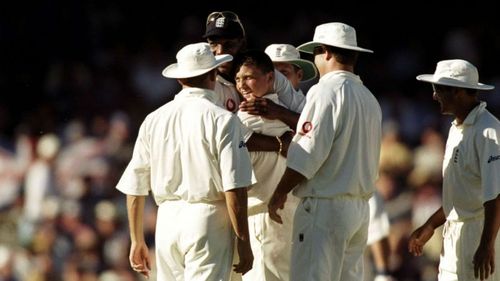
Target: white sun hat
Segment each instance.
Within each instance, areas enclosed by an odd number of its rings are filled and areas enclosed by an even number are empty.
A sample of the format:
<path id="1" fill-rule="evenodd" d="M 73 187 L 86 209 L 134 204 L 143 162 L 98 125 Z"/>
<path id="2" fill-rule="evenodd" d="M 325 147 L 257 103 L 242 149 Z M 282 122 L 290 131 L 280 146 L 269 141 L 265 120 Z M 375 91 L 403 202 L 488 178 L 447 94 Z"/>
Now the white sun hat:
<path id="1" fill-rule="evenodd" d="M 202 42 L 201 43 L 189 44 L 179 50 L 176 56 L 177 62 L 168 66 L 162 71 L 162 75 L 169 78 L 186 78 L 195 77 L 206 73 L 220 65 L 233 59 L 233 56 L 227 54 L 214 56 L 208 43 Z"/>
<path id="2" fill-rule="evenodd" d="M 434 74 L 423 74 L 416 77 L 417 80 L 427 82 L 434 84 L 456 87 L 483 90 L 489 90 L 494 89 L 494 86 L 478 83 L 479 77 L 477 68 L 466 60 L 456 59 L 448 60 L 439 61 Z"/>
<path id="3" fill-rule="evenodd" d="M 308 53 L 313 53 L 314 47 L 321 45 L 327 45 L 345 49 L 353 50 L 355 51 L 373 53 L 373 51 L 368 49 L 362 48 L 357 46 L 356 32 L 354 28 L 346 24 L 338 22 L 333 22 L 322 24 L 317 26 L 313 37 L 313 41 L 305 43 L 296 48 L 299 49 L 297 50 Z"/>
<path id="4" fill-rule="evenodd" d="M 317 76 L 317 71 L 315 65 L 311 61 L 305 60 L 300 58 L 300 54 L 298 50 L 293 46 L 289 44 L 272 44 L 265 48 L 265 53 L 270 57 L 273 62 L 284 62 L 296 65 L 302 69 L 304 74 L 301 81 L 304 82 L 311 80 Z"/>

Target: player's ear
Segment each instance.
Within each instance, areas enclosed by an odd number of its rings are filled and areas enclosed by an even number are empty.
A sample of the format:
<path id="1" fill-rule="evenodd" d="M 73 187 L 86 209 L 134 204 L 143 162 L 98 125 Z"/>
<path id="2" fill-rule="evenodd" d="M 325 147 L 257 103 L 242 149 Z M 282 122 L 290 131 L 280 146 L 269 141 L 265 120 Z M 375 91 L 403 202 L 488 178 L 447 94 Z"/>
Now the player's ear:
<path id="1" fill-rule="evenodd" d="M 301 68 L 297 70 L 297 76 L 299 81 L 302 81 L 304 74 L 303 68 L 302 70 Z"/>
<path id="2" fill-rule="evenodd" d="M 267 77 L 268 82 L 272 82 L 274 83 L 275 76 L 275 72 L 273 71 L 269 71 L 271 72 L 268 72 L 266 77 Z"/>

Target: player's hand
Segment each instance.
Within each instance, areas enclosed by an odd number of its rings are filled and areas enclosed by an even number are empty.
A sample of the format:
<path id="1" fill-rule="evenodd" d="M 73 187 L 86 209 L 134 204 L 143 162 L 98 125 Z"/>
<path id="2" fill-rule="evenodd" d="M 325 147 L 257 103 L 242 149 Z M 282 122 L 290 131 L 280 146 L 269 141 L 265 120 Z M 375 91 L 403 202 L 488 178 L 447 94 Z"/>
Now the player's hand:
<path id="1" fill-rule="evenodd" d="M 129 259 L 130 264 L 133 270 L 143 275 L 147 278 L 149 278 L 151 266 L 149 255 L 149 250 L 147 246 L 144 242 L 138 243 L 132 242 L 130 250 Z"/>
<path id="2" fill-rule="evenodd" d="M 485 245 L 481 242 L 475 253 L 473 259 L 474 270 L 474 274 L 475 278 L 479 278 L 481 280 L 486 280 L 489 276 L 493 274 L 495 267 L 495 254 L 494 245 Z"/>
<path id="3" fill-rule="evenodd" d="M 234 272 L 239 273 L 243 275 L 251 269 L 253 265 L 253 259 L 254 259 L 250 243 L 248 237 L 246 240 L 242 240 L 238 238 L 236 242 L 236 245 L 239 257 L 239 262 L 238 264 L 234 264 L 233 267 Z"/>
<path id="4" fill-rule="evenodd" d="M 423 247 L 427 241 L 431 238 L 434 233 L 434 229 L 431 227 L 424 224 L 424 225 L 415 230 L 411 235 L 409 239 L 408 248 L 409 252 L 416 256 L 421 256 L 423 253 Z"/>
<path id="5" fill-rule="evenodd" d="M 268 210 L 270 218 L 274 221 L 278 223 L 283 224 L 283 222 L 281 216 L 277 213 L 278 209 L 283 209 L 285 203 L 287 199 L 287 195 L 285 194 L 278 193 L 274 192 L 272 196 L 268 205 Z"/>
<path id="6" fill-rule="evenodd" d="M 248 94 L 244 96 L 245 100 L 242 101 L 239 106 L 239 109 L 252 115 L 256 115 L 265 116 L 268 114 L 268 99 L 260 97 L 256 97 L 250 94 Z"/>
<path id="7" fill-rule="evenodd" d="M 283 107 L 266 98 L 262 97 L 256 97 L 250 94 L 244 96 L 245 100 L 240 103 L 239 108 L 240 110 L 248 113 L 252 115 L 257 115 L 265 117 L 269 119 L 277 119 L 280 115 L 283 110 Z"/>

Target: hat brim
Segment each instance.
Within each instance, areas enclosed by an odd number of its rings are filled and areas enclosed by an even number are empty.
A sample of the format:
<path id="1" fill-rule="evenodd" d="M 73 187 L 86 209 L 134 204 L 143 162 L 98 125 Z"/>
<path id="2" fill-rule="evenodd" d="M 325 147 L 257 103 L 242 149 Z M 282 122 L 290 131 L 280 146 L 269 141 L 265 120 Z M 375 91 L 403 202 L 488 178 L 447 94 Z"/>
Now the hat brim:
<path id="1" fill-rule="evenodd" d="M 305 82 L 309 81 L 313 79 L 318 75 L 317 70 L 314 64 L 310 61 L 302 59 L 293 59 L 273 58 L 273 62 L 281 62 L 285 63 L 294 64 L 301 68 L 303 71 L 303 76 L 301 82 Z"/>
<path id="2" fill-rule="evenodd" d="M 296 48 L 299 50 L 299 51 L 312 54 L 315 47 L 321 45 L 326 45 L 341 48 L 360 52 L 373 53 L 373 51 L 369 49 L 362 48 L 360 47 L 347 45 L 339 44 L 333 44 L 325 42 L 313 41 L 302 44 Z"/>
<path id="3" fill-rule="evenodd" d="M 187 69 L 179 67 L 178 63 L 171 64 L 162 71 L 162 74 L 164 77 L 177 79 L 195 77 L 204 74 L 224 63 L 232 60 L 233 58 L 231 55 L 226 54 L 220 55 L 215 56 L 215 60 L 213 64 L 209 66 L 204 68 L 194 69 Z"/>
<path id="4" fill-rule="evenodd" d="M 437 79 L 435 79 L 433 74 L 421 74 L 423 75 L 418 75 L 416 78 L 417 80 L 434 84 L 454 87 L 471 89 L 484 90 L 490 90 L 494 89 L 494 86 L 481 83 L 474 84 L 470 84 L 454 79 L 445 77 L 441 77 Z"/>
<path id="5" fill-rule="evenodd" d="M 299 59 L 301 60 L 297 60 L 289 61 L 289 63 L 295 64 L 299 66 L 303 71 L 303 76 L 301 82 L 306 82 L 316 78 L 317 74 L 317 70 L 314 64 L 314 63 L 311 62 L 307 60 Z"/>

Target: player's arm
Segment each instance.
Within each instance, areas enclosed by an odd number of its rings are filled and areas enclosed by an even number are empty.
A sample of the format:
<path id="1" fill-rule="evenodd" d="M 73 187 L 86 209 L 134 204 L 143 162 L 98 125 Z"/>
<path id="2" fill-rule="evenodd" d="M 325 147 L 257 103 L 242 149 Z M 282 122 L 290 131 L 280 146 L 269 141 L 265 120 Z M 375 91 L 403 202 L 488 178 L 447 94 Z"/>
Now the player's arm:
<path id="1" fill-rule="evenodd" d="M 408 249 L 410 253 L 414 254 L 415 256 L 419 256 L 423 254 L 423 247 L 427 241 L 431 238 L 434 233 L 435 229 L 443 224 L 446 220 L 443 208 L 441 207 L 420 227 L 415 230 L 411 235 L 409 239 Z"/>
<path id="2" fill-rule="evenodd" d="M 369 244 L 370 251 L 372 255 L 376 271 L 375 281 L 391 281 L 395 280 L 391 276 L 389 268 L 390 247 L 388 237 L 386 236 L 379 240 L 374 242 L 370 246 Z"/>
<path id="3" fill-rule="evenodd" d="M 281 136 L 277 137 L 269 136 L 253 132 L 251 136 L 247 141 L 246 144 L 248 151 L 274 151 L 279 153 L 286 157 L 289 145 L 293 137 L 293 132 L 286 132 Z"/>
<path id="4" fill-rule="evenodd" d="M 280 120 L 286 124 L 291 128 L 296 128 L 300 115 L 300 114 L 281 106 L 266 98 L 260 97 L 253 97 L 250 99 L 246 99 L 240 103 L 239 109 L 253 115 L 259 115 L 269 119 L 276 119 Z"/>
<path id="5" fill-rule="evenodd" d="M 149 255 L 149 251 L 144 238 L 143 224 L 145 200 L 146 196 L 127 195 L 127 210 L 131 242 L 129 258 L 130 263 L 133 270 L 142 274 L 148 278 L 151 266 Z"/>
<path id="6" fill-rule="evenodd" d="M 277 212 L 278 209 L 283 209 L 287 198 L 287 194 L 296 186 L 300 183 L 307 179 L 306 177 L 298 172 L 292 169 L 287 167 L 281 179 L 270 200 L 268 206 L 268 211 L 271 219 L 279 223 L 283 223 L 281 216 Z"/>
<path id="7" fill-rule="evenodd" d="M 500 196 L 497 196 L 497 198 L 486 202 L 484 205 L 484 224 L 482 233 L 480 243 L 475 253 L 473 261 L 474 267 L 474 273 L 476 278 L 480 278 L 482 280 L 486 279 L 495 271 L 495 242 L 500 225 Z"/>
<path id="8" fill-rule="evenodd" d="M 234 271 L 238 273 L 244 274 L 252 268 L 253 262 L 253 255 L 251 250 L 248 227 L 247 206 L 247 188 L 237 188 L 225 192 L 226 203 L 230 219 L 235 233 L 237 237 L 236 245 L 239 256 L 239 263 L 234 266 Z"/>

